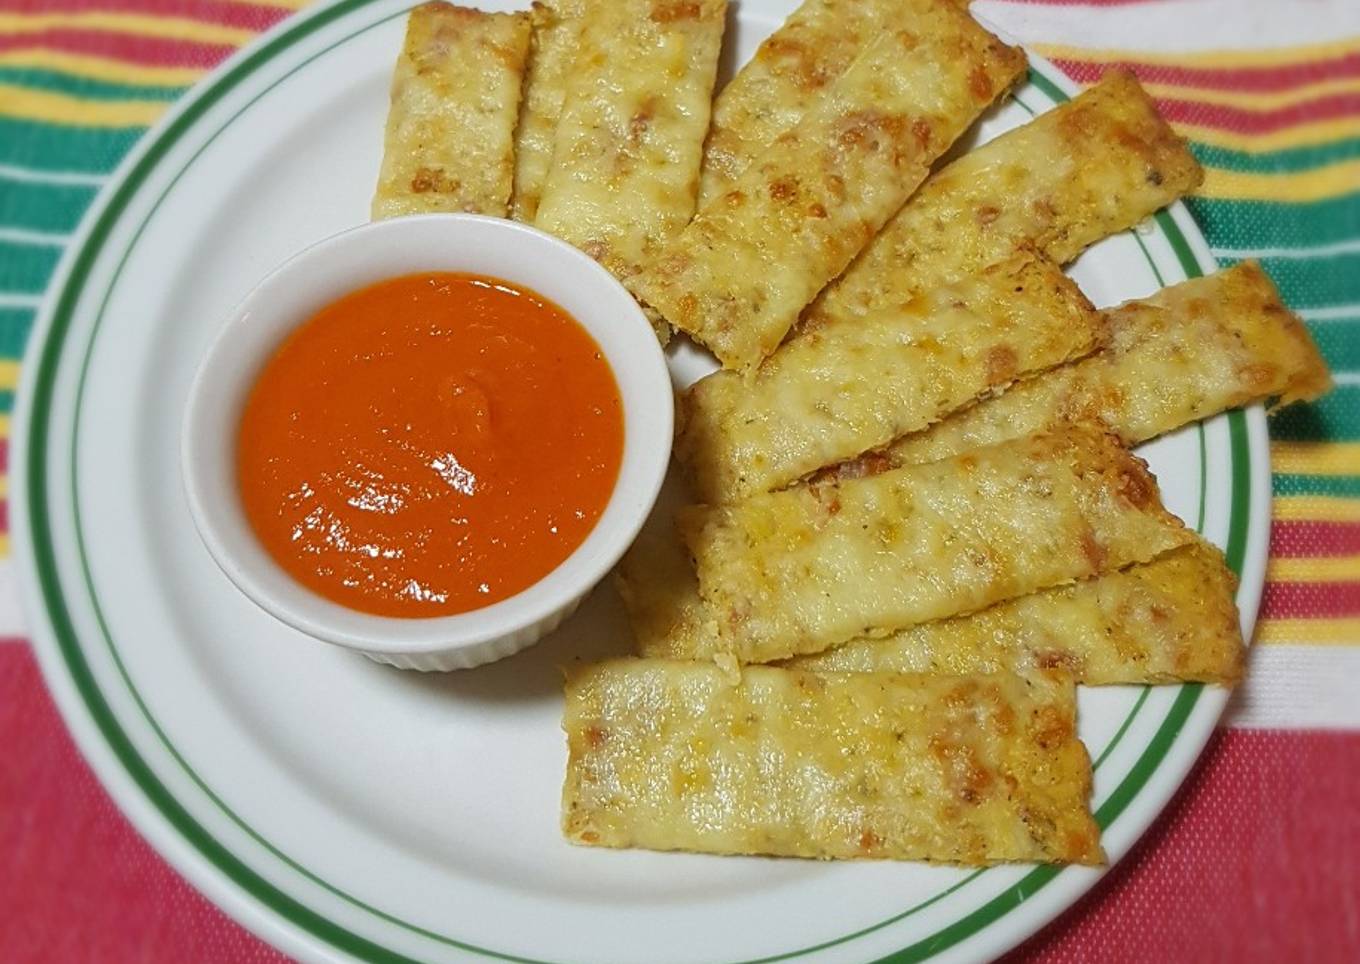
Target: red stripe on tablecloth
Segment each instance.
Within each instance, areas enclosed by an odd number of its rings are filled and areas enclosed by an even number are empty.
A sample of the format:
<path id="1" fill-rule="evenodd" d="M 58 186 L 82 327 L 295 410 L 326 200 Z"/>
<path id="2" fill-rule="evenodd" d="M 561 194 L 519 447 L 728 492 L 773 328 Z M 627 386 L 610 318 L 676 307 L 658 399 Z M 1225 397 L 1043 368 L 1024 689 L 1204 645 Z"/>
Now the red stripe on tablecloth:
<path id="1" fill-rule="evenodd" d="M 20 49 L 46 49 L 69 53 L 104 56 L 150 66 L 195 67 L 212 67 L 236 50 L 231 45 L 203 43 L 174 38 L 164 38 L 101 30 L 55 28 L 35 32 L 0 36 L 0 51 Z"/>
<path id="2" fill-rule="evenodd" d="M 28 646 L 0 646 L 0 740 L 5 762 L 0 767 L 0 962 L 242 962 L 246 964 L 280 964 L 286 959 L 236 925 L 190 887 L 142 841 L 101 788 L 71 742 L 47 694 Z"/>
<path id="3" fill-rule="evenodd" d="M 9 507 L 8 498 L 0 499 L 0 533 L 9 533 L 10 529 L 9 522 Z"/>
<path id="4" fill-rule="evenodd" d="M 1265 584 L 1262 602 L 1262 618 L 1343 618 L 1360 616 L 1360 582 L 1269 582 Z"/>
<path id="5" fill-rule="evenodd" d="M 1334 522 L 1315 520 L 1300 520 L 1282 521 L 1278 520 L 1272 523 L 1269 554 L 1271 558 L 1329 557 L 1360 554 L 1360 522 Z"/>
<path id="6" fill-rule="evenodd" d="M 1293 126 L 1360 114 L 1360 93 L 1338 93 L 1271 110 L 1256 110 L 1192 100 L 1159 99 L 1155 102 L 1161 114 L 1169 121 L 1214 127 L 1244 134 L 1262 134 Z"/>
<path id="7" fill-rule="evenodd" d="M 0 437 L 0 474 L 4 474 L 8 472 L 9 441 L 7 437 Z"/>
<path id="8" fill-rule="evenodd" d="M 1216 735 L 1181 793 L 1124 861 L 1055 923 L 1003 960 L 1007 964 L 1086 964 L 1090 962 L 1234 962 L 1238 964 L 1296 961 L 1324 964 L 1360 961 L 1360 919 L 1355 902 L 1360 891 L 1360 750 L 1360 732 L 1226 730 Z"/>
<path id="9" fill-rule="evenodd" d="M 1092 83 L 1111 67 L 1123 67 L 1131 70 L 1144 82 L 1176 85 L 1242 92 L 1276 92 L 1314 82 L 1360 76 L 1360 51 L 1332 59 L 1271 66 L 1221 68 L 1139 63 L 1135 61 L 1095 62 L 1060 59 L 1053 61 L 1071 78 L 1082 83 Z"/>
<path id="10" fill-rule="evenodd" d="M 1144 840 L 1088 897 L 1007 960 L 1007 964 L 1135 961 L 1355 961 L 1360 953 L 1360 924 L 1349 903 L 1360 890 L 1360 739 L 1360 733 L 1229 731 L 1217 735 L 1184 789 Z M 47 696 L 27 646 L 0 646 L 0 746 L 7 748 L 0 778 L 0 909 L 0 961 L 221 961 L 276 964 L 284 960 L 221 914 L 180 879 L 130 828 L 81 760 Z"/>
<path id="11" fill-rule="evenodd" d="M 1261 600 L 1261 616 L 1279 619 L 1341 619 L 1350 616 L 1360 616 L 1360 582 L 1268 582 Z"/>
<path id="12" fill-rule="evenodd" d="M 106 12 L 126 14 L 151 14 L 180 17 L 205 22 L 260 31 L 286 17 L 291 11 L 283 8 L 254 3 L 239 3 L 228 0 L 0 0 L 0 11 L 40 14 L 63 12 Z"/>

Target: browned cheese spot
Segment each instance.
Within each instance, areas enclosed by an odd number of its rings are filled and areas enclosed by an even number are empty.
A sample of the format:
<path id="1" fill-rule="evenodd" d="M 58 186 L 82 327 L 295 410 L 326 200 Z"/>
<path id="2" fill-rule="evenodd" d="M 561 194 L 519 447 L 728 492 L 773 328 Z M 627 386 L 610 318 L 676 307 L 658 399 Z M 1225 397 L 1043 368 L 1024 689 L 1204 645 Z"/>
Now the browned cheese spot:
<path id="1" fill-rule="evenodd" d="M 1237 369 L 1237 375 L 1252 394 L 1260 394 L 1269 390 L 1277 383 L 1279 374 L 1279 366 L 1266 362 L 1258 362 L 1242 366 Z"/>
<path id="2" fill-rule="evenodd" d="M 696 0 L 671 0 L 654 4 L 649 18 L 658 23 L 672 23 L 684 20 L 696 20 L 700 18 L 701 6 Z"/>
<path id="3" fill-rule="evenodd" d="M 798 193 L 798 179 L 792 175 L 787 175 L 770 183 L 768 193 L 772 200 L 779 201 L 787 201 L 796 197 Z"/>
<path id="4" fill-rule="evenodd" d="M 841 145 L 849 149 L 865 148 L 872 149 L 879 146 L 879 136 L 883 136 L 890 145 L 900 141 L 905 131 L 906 119 L 898 113 L 886 114 L 880 111 L 864 110 L 848 113 L 843 117 L 838 140 Z M 924 124 L 919 118 L 916 124 Z"/>
<path id="5" fill-rule="evenodd" d="M 924 152 L 929 149 L 933 135 L 931 125 L 924 118 L 916 118 L 912 124 L 911 130 L 919 148 Z"/>
<path id="6" fill-rule="evenodd" d="M 641 143 L 643 137 L 649 129 L 655 115 L 657 103 L 655 98 L 648 98 L 641 107 L 629 120 L 628 139 L 634 145 Z"/>
<path id="7" fill-rule="evenodd" d="M 994 90 L 991 77 L 983 65 L 979 65 L 974 67 L 970 73 L 969 80 L 970 91 L 977 100 L 987 102 L 991 100 L 994 94 Z"/>
<path id="8" fill-rule="evenodd" d="M 1016 377 L 1019 363 L 1017 353 L 1012 346 L 1005 344 L 998 344 L 988 350 L 985 361 L 988 385 L 994 387 L 1009 383 Z"/>
<path id="9" fill-rule="evenodd" d="M 414 193 L 450 193 L 459 189 L 460 183 L 458 179 L 449 177 L 442 168 L 431 168 L 423 167 L 416 170 L 409 185 Z"/>
<path id="10" fill-rule="evenodd" d="M 757 52 L 756 59 L 767 61 L 780 60 L 786 63 L 779 73 L 792 79 L 799 89 L 806 92 L 816 91 L 826 85 L 831 78 L 815 53 L 804 44 L 796 40 L 777 37 L 771 37 Z"/>
<path id="11" fill-rule="evenodd" d="M 1055 706 L 1042 706 L 1035 710 L 1032 720 L 1033 735 L 1036 743 L 1043 749 L 1053 749 L 1068 742 L 1073 736 L 1072 720 Z"/>
<path id="12" fill-rule="evenodd" d="M 585 735 L 588 746 L 593 749 L 597 749 L 604 745 L 608 736 L 607 730 L 600 726 L 592 724 L 585 729 Z"/>
<path id="13" fill-rule="evenodd" d="M 984 226 L 989 225 L 995 221 L 1000 215 L 1000 210 L 994 206 L 989 205 L 985 205 L 978 208 L 975 213 L 975 218 L 978 224 Z"/>
<path id="14" fill-rule="evenodd" d="M 1045 670 L 1062 669 L 1075 675 L 1081 671 L 1083 661 L 1075 654 L 1069 651 L 1051 650 L 1042 650 L 1035 653 L 1036 665 Z"/>
<path id="15" fill-rule="evenodd" d="M 972 747 L 937 736 L 932 736 L 930 743 L 931 752 L 942 765 L 943 772 L 955 796 L 964 803 L 972 805 L 980 802 L 993 782 L 992 775 L 983 764 Z"/>
<path id="16" fill-rule="evenodd" d="M 1156 485 L 1143 463 L 1131 457 L 1116 470 L 1118 474 L 1116 485 L 1118 493 L 1133 506 L 1140 509 L 1147 508 L 1155 503 L 1158 495 Z"/>

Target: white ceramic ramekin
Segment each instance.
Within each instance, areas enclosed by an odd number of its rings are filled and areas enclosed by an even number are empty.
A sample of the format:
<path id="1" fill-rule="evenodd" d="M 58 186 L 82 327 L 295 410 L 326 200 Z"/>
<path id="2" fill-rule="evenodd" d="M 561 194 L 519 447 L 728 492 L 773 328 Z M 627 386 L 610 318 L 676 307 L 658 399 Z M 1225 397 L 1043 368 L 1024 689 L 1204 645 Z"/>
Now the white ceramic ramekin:
<path id="1" fill-rule="evenodd" d="M 610 569 L 632 541 L 653 506 L 666 470 L 672 438 L 673 396 L 665 358 L 643 313 L 625 289 L 591 258 L 551 236 L 512 221 L 468 215 L 431 215 L 382 221 L 349 230 L 306 249 L 267 276 L 243 301 L 210 347 L 192 384 L 182 428 L 182 471 L 193 519 L 211 555 L 234 584 L 256 604 L 298 630 L 398 667 L 427 670 L 467 668 L 499 659 L 530 645 L 561 623 Z M 253 534 L 239 500 L 234 469 L 239 413 L 259 371 L 288 333 L 327 304 L 352 291 L 384 279 L 425 271 L 455 271 L 486 275 L 527 286 L 562 306 L 590 332 L 610 365 L 620 390 L 625 420 L 624 452 L 618 481 L 597 525 L 573 554 L 539 582 L 508 599 L 466 614 L 422 619 L 391 618 L 357 612 L 323 598 L 297 583 L 274 561 Z"/>

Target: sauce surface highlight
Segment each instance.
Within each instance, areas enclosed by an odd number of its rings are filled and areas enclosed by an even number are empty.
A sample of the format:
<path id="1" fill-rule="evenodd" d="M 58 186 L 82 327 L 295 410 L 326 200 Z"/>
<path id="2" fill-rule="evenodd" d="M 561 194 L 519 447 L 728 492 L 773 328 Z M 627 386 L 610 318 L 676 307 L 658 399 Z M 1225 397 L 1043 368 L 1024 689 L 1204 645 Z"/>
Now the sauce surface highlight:
<path id="1" fill-rule="evenodd" d="M 569 314 L 531 291 L 496 279 L 438 272 L 395 278 L 356 291 L 325 308 L 294 331 L 263 369 L 245 404 L 238 437 L 237 480 L 248 520 L 271 555 L 292 576 L 318 594 L 356 610 L 387 616 L 430 617 L 470 611 L 512 596 L 547 575 L 584 541 L 609 501 L 622 459 L 624 419 L 616 381 L 594 340 Z"/>

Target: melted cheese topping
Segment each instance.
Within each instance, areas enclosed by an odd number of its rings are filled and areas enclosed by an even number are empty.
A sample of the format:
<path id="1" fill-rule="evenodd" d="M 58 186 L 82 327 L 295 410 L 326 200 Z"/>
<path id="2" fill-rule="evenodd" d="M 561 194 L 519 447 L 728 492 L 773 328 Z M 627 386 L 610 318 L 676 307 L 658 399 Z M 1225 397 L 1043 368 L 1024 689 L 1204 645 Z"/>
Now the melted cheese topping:
<path id="1" fill-rule="evenodd" d="M 586 22 L 565 103 L 557 127 L 553 158 L 536 215 L 535 225 L 581 248 L 621 279 L 626 278 L 693 215 L 702 147 L 709 120 L 711 98 L 725 20 L 726 0 L 595 0 L 587 5 Z"/>
<path id="2" fill-rule="evenodd" d="M 817 671 L 959 674 L 1005 671 L 1027 674 L 1057 668 L 1074 675 L 1077 682 L 1090 685 L 1201 682 L 1233 685 L 1241 678 L 1244 650 L 1234 598 L 1236 581 L 1217 549 L 1198 540 L 1147 563 L 1003 602 L 977 612 L 922 624 L 880 639 L 861 638 L 814 656 L 796 657 L 785 665 Z M 709 661 L 724 653 L 714 613 L 700 597 L 697 576 L 668 515 L 638 543 L 638 556 L 627 555 L 617 574 L 640 656 Z"/>
<path id="3" fill-rule="evenodd" d="M 1001 43 L 953 6 L 927 4 L 915 13 L 931 29 L 885 31 L 825 93 L 797 126 L 785 132 L 722 193 L 703 205 L 695 219 L 627 284 L 639 299 L 713 350 L 725 368 L 747 369 L 774 350 L 804 308 L 825 284 L 838 274 L 925 178 L 930 165 L 1025 68 L 1024 54 Z"/>
<path id="4" fill-rule="evenodd" d="M 549 2 L 534 2 L 532 6 L 533 38 L 524 85 L 522 107 L 514 138 L 514 183 L 509 216 L 524 223 L 533 223 L 552 159 L 557 127 L 579 45 L 579 36 L 584 22 L 585 0 L 553 0 Z"/>
<path id="5" fill-rule="evenodd" d="M 923 622 L 980 609 L 993 603 L 1150 559 L 1191 539 L 1187 529 L 1161 506 L 1156 486 L 1145 465 L 1109 437 L 1084 428 L 1073 428 L 977 450 L 955 458 L 846 481 L 808 486 L 755 497 L 731 506 L 695 508 L 680 516 L 681 529 L 695 561 L 702 595 L 714 610 L 725 648 L 743 662 L 762 662 L 821 651 L 863 635 L 881 636 Z"/>
<path id="6" fill-rule="evenodd" d="M 956 280 L 1029 244 L 1063 265 L 1095 241 L 1133 225 L 1201 183 L 1202 171 L 1182 141 L 1165 123 L 1131 74 L 1112 70 L 1098 85 L 1026 124 L 964 155 L 931 178 L 853 263 L 805 313 L 806 320 L 819 324 L 857 316 L 906 299 L 913 292 Z"/>
<path id="7" fill-rule="evenodd" d="M 1008 861 L 1103 863 L 1096 825 L 1089 812 L 1092 767 L 1075 731 L 1075 689 L 1065 676 L 1030 680 L 1010 675 L 931 677 L 885 674 L 816 674 L 764 667 L 745 668 L 737 680 L 711 664 L 647 660 L 620 660 L 584 668 L 568 677 L 564 721 L 570 755 L 563 795 L 563 832 L 572 844 L 830 859 L 864 858 L 930 860 L 976 865 Z"/>
<path id="8" fill-rule="evenodd" d="M 689 469 L 699 501 L 717 504 L 784 487 L 818 469 L 885 445 L 902 435 L 922 429 L 988 392 L 1004 388 L 1017 378 L 1087 354 L 1097 346 L 1100 318 L 1075 285 L 1053 264 L 1022 256 L 955 285 L 938 288 L 864 318 L 860 324 L 836 326 L 798 338 L 774 353 L 748 379 L 732 372 L 717 372 L 694 385 L 684 398 L 676 454 Z"/>
<path id="9" fill-rule="evenodd" d="M 467 212 L 504 217 L 512 183 L 512 146 L 531 27 L 528 14 L 490 14 L 445 3 L 429 3 L 411 10 L 404 45 L 395 67 L 385 139 L 384 156 L 372 208 L 373 219 L 420 213 Z"/>
<path id="10" fill-rule="evenodd" d="M 1219 551 L 1200 540 L 1146 564 L 1005 602 L 974 614 L 925 624 L 880 640 L 860 639 L 828 652 L 791 661 L 792 667 L 815 671 L 969 674 L 1006 671 L 1027 674 L 1061 668 L 1083 684 L 1156 684 L 1191 681 L 1232 685 L 1241 677 L 1244 649 L 1234 597 L 1236 581 Z"/>
<path id="11" fill-rule="evenodd" d="M 796 125 L 828 84 L 843 74 L 865 47 L 885 29 L 913 27 L 913 4 L 908 0 L 805 0 L 759 48 L 715 100 L 711 127 L 705 147 L 699 194 L 700 204 L 728 189 L 735 178 L 784 131 Z"/>
<path id="12" fill-rule="evenodd" d="M 1253 263 L 1244 263 L 1217 274 L 1170 287 L 1148 299 L 1131 302 L 1108 312 L 1109 345 L 1097 354 L 1017 384 L 1011 390 L 960 413 L 919 434 L 904 438 L 887 452 L 891 464 L 923 463 L 1065 422 L 1098 422 L 1132 445 L 1220 412 L 1275 396 L 1283 403 L 1319 397 L 1331 387 L 1327 369 L 1303 323 L 1286 309 L 1269 278 Z"/>

